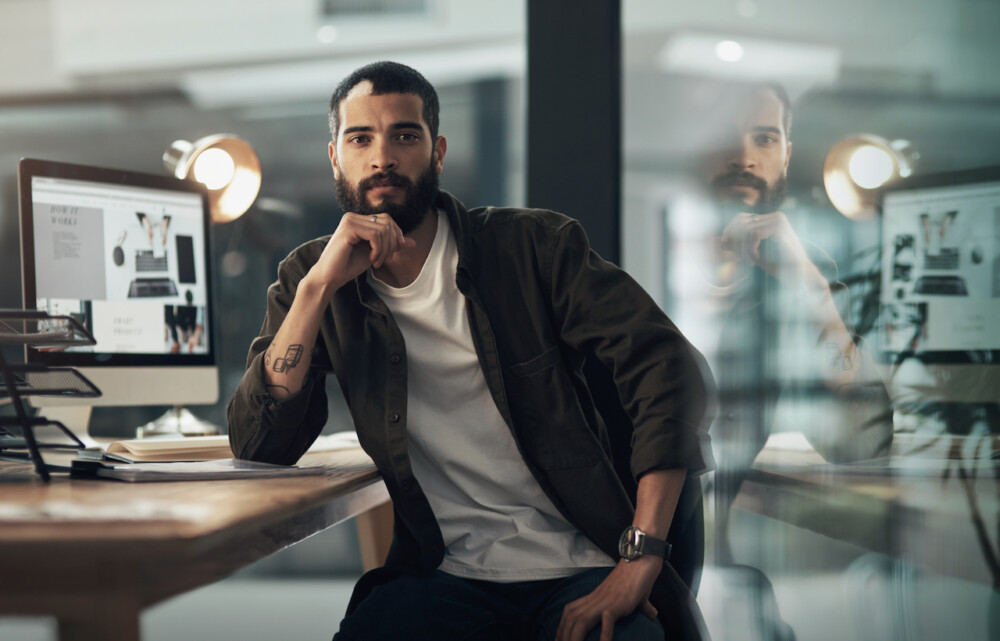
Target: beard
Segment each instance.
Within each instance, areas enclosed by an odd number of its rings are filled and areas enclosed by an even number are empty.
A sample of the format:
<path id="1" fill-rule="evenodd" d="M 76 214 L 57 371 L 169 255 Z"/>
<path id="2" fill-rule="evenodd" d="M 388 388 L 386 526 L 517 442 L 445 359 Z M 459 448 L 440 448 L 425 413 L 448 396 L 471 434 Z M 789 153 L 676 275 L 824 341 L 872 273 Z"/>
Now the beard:
<path id="1" fill-rule="evenodd" d="M 711 187 L 717 199 L 728 209 L 738 209 L 742 212 L 761 214 L 773 213 L 778 210 L 785 199 L 787 194 L 787 178 L 784 174 L 777 178 L 774 183 L 770 184 L 765 180 L 748 172 L 733 171 L 721 175 L 712 180 Z M 755 205 L 745 205 L 741 200 L 723 196 L 725 188 L 734 186 L 747 186 L 754 189 L 758 192 L 758 198 Z"/>
<path id="2" fill-rule="evenodd" d="M 367 216 L 383 213 L 389 214 L 405 236 L 413 231 L 425 218 L 439 191 L 438 175 L 429 163 L 427 170 L 414 182 L 407 177 L 391 171 L 377 173 L 359 182 L 356 188 L 348 182 L 343 172 L 336 180 L 336 196 L 339 204 L 343 211 Z M 404 200 L 400 203 L 383 200 L 380 204 L 370 205 L 366 194 L 370 189 L 387 185 L 405 187 Z"/>

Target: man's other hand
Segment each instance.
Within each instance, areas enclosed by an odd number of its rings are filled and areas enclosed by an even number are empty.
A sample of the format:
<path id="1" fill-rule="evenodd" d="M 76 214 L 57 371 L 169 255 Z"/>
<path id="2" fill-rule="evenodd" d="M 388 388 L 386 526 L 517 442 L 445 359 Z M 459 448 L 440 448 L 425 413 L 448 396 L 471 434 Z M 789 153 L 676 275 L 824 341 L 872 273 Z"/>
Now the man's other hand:
<path id="1" fill-rule="evenodd" d="M 557 632 L 556 641 L 582 641 L 591 629 L 599 625 L 601 629 L 600 641 L 612 641 L 615 622 L 639 609 L 645 615 L 655 620 L 658 611 L 648 601 L 655 579 L 662 569 L 663 559 L 655 556 L 646 555 L 629 562 L 622 560 L 600 585 L 591 594 L 566 604 Z"/>

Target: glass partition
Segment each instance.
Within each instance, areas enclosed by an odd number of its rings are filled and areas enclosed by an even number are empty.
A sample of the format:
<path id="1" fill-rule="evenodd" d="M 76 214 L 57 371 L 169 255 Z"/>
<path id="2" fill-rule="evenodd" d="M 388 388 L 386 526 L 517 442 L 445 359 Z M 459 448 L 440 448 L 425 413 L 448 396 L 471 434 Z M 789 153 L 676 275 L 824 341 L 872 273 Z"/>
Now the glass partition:
<path id="1" fill-rule="evenodd" d="M 723 638 L 832 638 L 832 631 L 857 638 L 935 638 L 945 624 L 974 639 L 997 635 L 998 539 L 996 457 L 1000 456 L 1000 381 L 994 327 L 1000 319 L 997 171 L 1000 161 L 1000 82 L 988 65 L 1000 48 L 987 25 L 1000 22 L 1000 7 L 984 2 L 912 3 L 713 1 L 684 5 L 628 0 L 623 3 L 623 261 L 710 361 L 718 389 L 718 414 L 711 429 L 718 470 L 702 479 L 708 500 L 708 561 L 700 599 L 711 629 Z M 721 617 L 723 603 L 744 607 L 750 619 Z"/>

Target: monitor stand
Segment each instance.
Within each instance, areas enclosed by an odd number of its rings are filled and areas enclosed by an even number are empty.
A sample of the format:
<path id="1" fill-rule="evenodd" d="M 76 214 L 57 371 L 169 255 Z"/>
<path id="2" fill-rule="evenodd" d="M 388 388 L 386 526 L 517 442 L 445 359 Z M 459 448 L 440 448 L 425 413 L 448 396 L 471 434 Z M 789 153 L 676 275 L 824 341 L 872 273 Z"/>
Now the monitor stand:
<path id="1" fill-rule="evenodd" d="M 219 426 L 198 418 L 182 406 L 175 406 L 160 417 L 136 429 L 136 438 L 198 436 L 217 435 L 221 433 Z M 89 426 L 93 406 L 85 405 L 78 406 L 47 406 L 38 409 L 39 414 L 51 420 L 58 421 L 64 425 L 86 445 L 88 449 L 106 449 L 109 444 L 121 438 L 119 437 L 90 437 Z"/>
<path id="2" fill-rule="evenodd" d="M 147 438 L 165 436 L 213 436 L 221 433 L 219 426 L 197 417 L 181 405 L 176 405 L 158 418 L 138 428 L 136 432 L 136 438 Z"/>

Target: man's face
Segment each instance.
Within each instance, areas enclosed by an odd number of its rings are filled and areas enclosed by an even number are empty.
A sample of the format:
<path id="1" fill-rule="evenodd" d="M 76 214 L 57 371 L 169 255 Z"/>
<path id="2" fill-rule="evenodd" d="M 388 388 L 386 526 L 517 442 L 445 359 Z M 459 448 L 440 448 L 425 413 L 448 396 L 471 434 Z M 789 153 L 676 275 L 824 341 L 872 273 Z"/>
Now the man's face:
<path id="1" fill-rule="evenodd" d="M 770 89 L 760 89 L 751 94 L 746 103 L 747 108 L 739 111 L 727 124 L 717 152 L 711 155 L 706 170 L 714 199 L 726 207 L 761 214 L 777 211 L 784 199 L 787 187 L 787 171 L 791 148 L 783 123 L 784 109 L 782 103 Z"/>
<path id="2" fill-rule="evenodd" d="M 405 235 L 417 227 L 427 214 L 438 192 L 438 176 L 441 171 L 446 147 L 443 136 L 433 141 L 423 115 L 423 102 L 417 95 L 393 93 L 372 96 L 370 82 L 364 82 L 355 87 L 340 104 L 340 120 L 337 138 L 329 144 L 329 153 L 336 182 L 338 201 L 344 211 L 367 215 L 388 212 Z"/>

